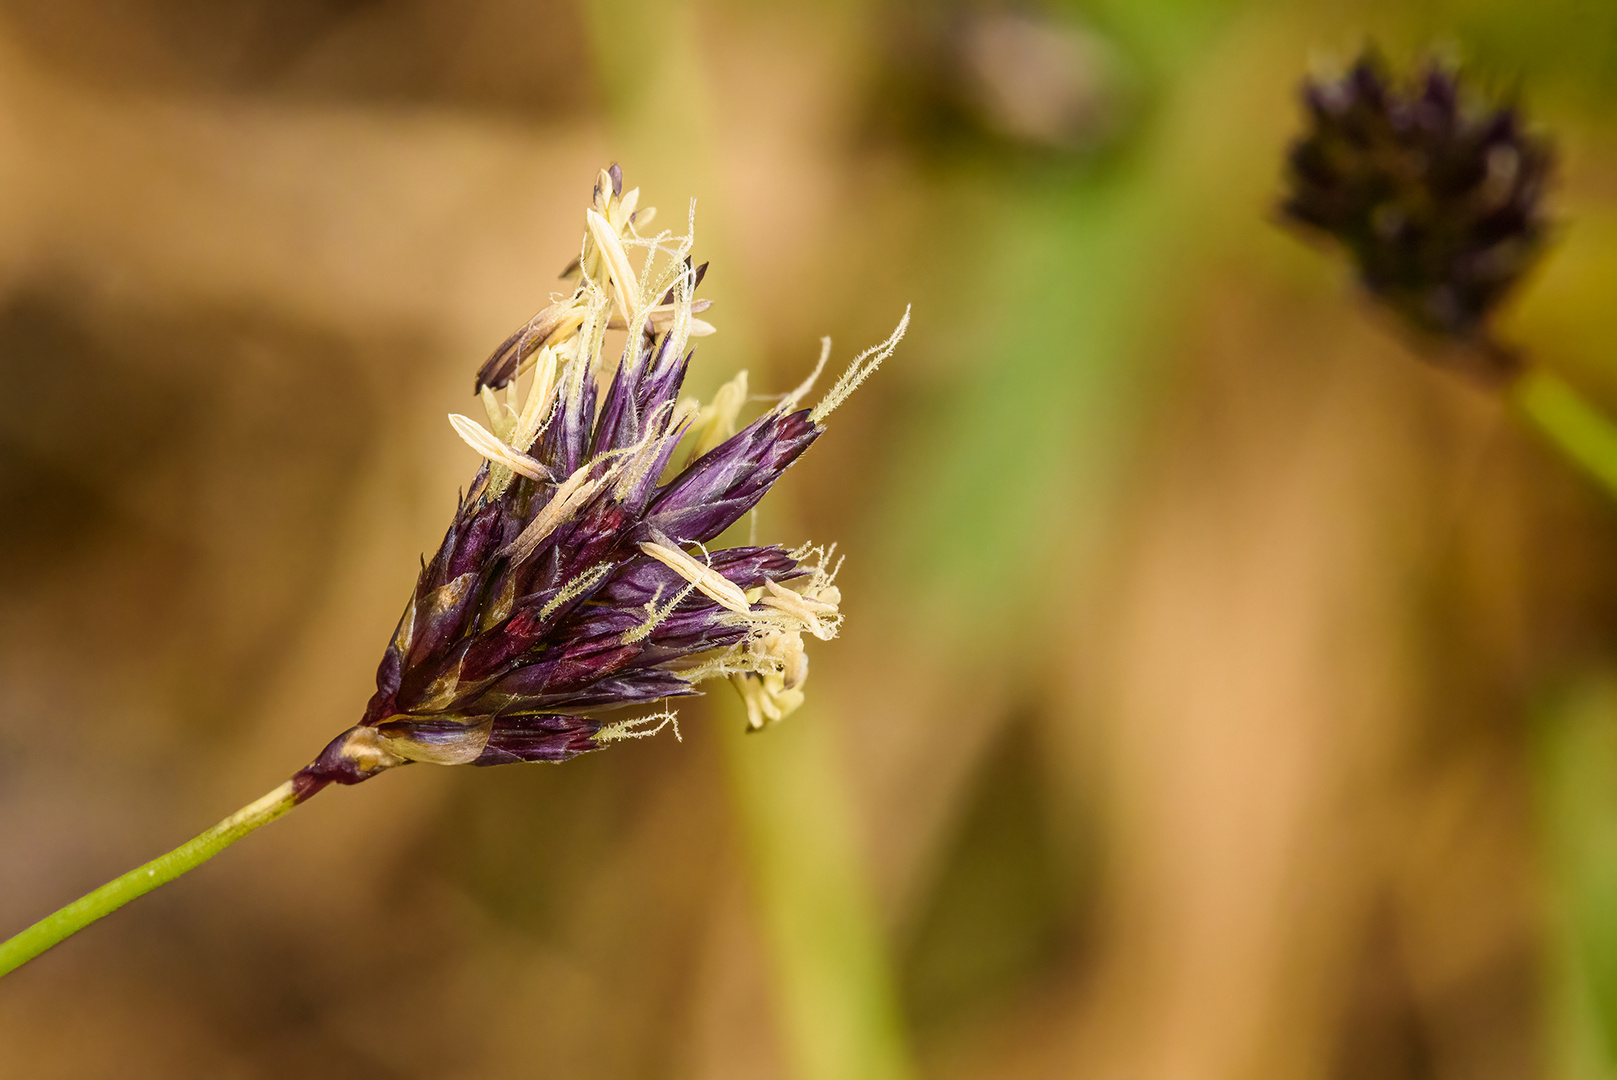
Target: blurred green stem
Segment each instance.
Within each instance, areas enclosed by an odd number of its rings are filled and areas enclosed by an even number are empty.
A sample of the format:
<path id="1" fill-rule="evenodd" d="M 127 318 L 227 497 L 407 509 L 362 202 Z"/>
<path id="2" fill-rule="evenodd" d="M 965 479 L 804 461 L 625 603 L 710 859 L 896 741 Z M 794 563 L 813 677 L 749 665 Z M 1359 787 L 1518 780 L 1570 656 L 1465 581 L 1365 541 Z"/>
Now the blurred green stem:
<path id="1" fill-rule="evenodd" d="M 739 820 L 748 840 L 748 867 L 765 932 L 788 1075 L 797 1080 L 901 1080 L 913 1074 L 887 945 L 861 864 L 854 814 L 841 775 L 827 713 L 805 710 L 780 730 L 753 739 L 734 734 L 724 742 Z M 684 0 L 591 0 L 582 7 L 598 74 L 609 104 L 612 141 L 638 182 L 653 188 L 719 190 L 719 152 L 710 59 L 701 49 L 699 6 Z M 748 290 L 725 284 L 722 276 L 707 287 L 728 313 L 724 333 L 703 349 L 727 350 L 738 356 L 765 351 L 755 328 L 768 322 L 751 306 Z M 859 20 L 864 3 L 816 8 L 816 32 L 845 50 L 861 39 L 842 20 Z M 703 218 L 704 250 L 717 266 L 742 264 L 725 246 L 727 220 L 721 208 Z"/>
<path id="2" fill-rule="evenodd" d="M 806 709 L 762 738 L 734 732 L 722 740 L 747 843 L 752 880 L 774 971 L 777 1007 L 796 1080 L 902 1080 L 913 1075 L 887 948 L 862 867 L 851 800 L 845 786 L 829 715 Z"/>
<path id="3" fill-rule="evenodd" d="M 1568 457 L 1613 495 L 1617 497 L 1617 428 L 1612 419 L 1571 386 L 1552 373 L 1539 369 L 1531 369 L 1512 386 L 1511 397 L 1516 408 Z"/>
<path id="4" fill-rule="evenodd" d="M 181 846 L 113 880 L 56 911 L 0 945 L 0 977 L 9 972 L 116 909 L 200 865 L 247 834 L 292 809 L 298 802 L 292 781 L 288 781 Z"/>
<path id="5" fill-rule="evenodd" d="M 1617 902 L 1617 708 L 1617 683 L 1609 673 L 1589 673 L 1554 691 L 1541 694 L 1531 728 L 1532 774 L 1540 848 L 1546 877 L 1545 970 L 1546 1076 L 1555 1080 L 1612 1080 L 1617 1074 L 1617 931 L 1610 914 Z"/>

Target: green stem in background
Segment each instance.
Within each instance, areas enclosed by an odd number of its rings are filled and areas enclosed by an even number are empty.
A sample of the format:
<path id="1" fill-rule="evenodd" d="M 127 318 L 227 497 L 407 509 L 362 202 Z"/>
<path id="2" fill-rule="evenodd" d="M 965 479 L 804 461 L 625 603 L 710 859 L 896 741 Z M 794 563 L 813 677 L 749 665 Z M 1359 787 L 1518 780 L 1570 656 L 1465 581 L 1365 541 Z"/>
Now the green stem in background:
<path id="1" fill-rule="evenodd" d="M 722 741 L 748 851 L 753 886 L 774 974 L 777 1013 L 784 1037 L 790 1075 L 799 1080 L 905 1080 L 914 1075 L 886 942 L 860 859 L 854 812 L 837 757 L 835 736 L 826 711 L 806 708 L 762 737 L 731 732 Z"/>
<path id="2" fill-rule="evenodd" d="M 1553 1080 L 1606 1080 L 1617 1075 L 1617 941 L 1611 914 L 1617 904 L 1617 715 L 1617 680 L 1609 672 L 1589 672 L 1554 690 L 1540 693 L 1530 731 L 1531 769 L 1539 852 L 1545 876 L 1548 915 L 1544 928 L 1546 1051 L 1550 1054 L 1542 1075 Z"/>
<path id="3" fill-rule="evenodd" d="M 748 868 L 766 941 L 787 1074 L 797 1080 L 902 1080 L 913 1075 L 887 942 L 861 864 L 851 797 L 842 784 L 828 710 L 805 710 L 760 738 L 732 734 L 724 742 L 737 816 L 748 841 Z M 698 46 L 701 11 L 689 0 L 591 0 L 582 7 L 599 78 L 607 90 L 613 140 L 648 191 L 658 174 L 684 177 L 673 189 L 719 190 L 720 163 L 727 160 L 715 138 L 714 92 L 705 75 L 711 65 Z M 734 350 L 736 358 L 763 351 L 757 328 L 767 324 L 744 287 L 725 294 L 725 274 L 705 288 L 727 311 L 726 329 L 707 348 Z M 866 39 L 841 21 L 863 18 L 864 0 L 815 7 L 821 39 L 846 49 Z M 719 266 L 741 264 L 727 253 L 725 215 L 706 217 L 704 251 Z"/>
<path id="4" fill-rule="evenodd" d="M 1511 389 L 1511 398 L 1516 408 L 1569 458 L 1613 495 L 1617 497 L 1617 426 L 1610 417 L 1558 376 L 1540 369 L 1531 369 L 1517 380 Z"/>
<path id="5" fill-rule="evenodd" d="M 67 905 L 0 944 L 0 977 L 11 971 L 75 933 L 127 903 L 193 869 L 254 830 L 284 814 L 300 802 L 294 783 L 290 780 L 179 847 L 111 881 Z"/>

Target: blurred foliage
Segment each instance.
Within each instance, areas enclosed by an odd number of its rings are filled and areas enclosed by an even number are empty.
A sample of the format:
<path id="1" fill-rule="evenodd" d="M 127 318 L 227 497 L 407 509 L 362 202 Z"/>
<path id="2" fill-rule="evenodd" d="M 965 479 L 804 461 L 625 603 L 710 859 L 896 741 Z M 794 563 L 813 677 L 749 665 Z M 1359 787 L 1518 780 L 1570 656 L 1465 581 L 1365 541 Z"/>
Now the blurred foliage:
<path id="1" fill-rule="evenodd" d="M 51 4 L 1 5 L 0 396 L 0 794 L 11 923 L 156 851 L 295 766 L 356 713 L 419 550 L 433 546 L 470 461 L 442 426 L 483 354 L 539 305 L 568 249 L 594 168 L 615 158 L 675 224 L 693 193 L 720 334 L 702 343 L 692 387 L 705 393 L 740 365 L 763 394 L 795 382 L 825 331 L 844 360 L 916 305 L 912 337 L 787 480 L 769 532 L 844 541 L 847 637 L 815 653 L 810 705 L 780 730 L 748 739 L 723 695 L 682 710 L 683 733 L 562 767 L 455 775 L 420 768 L 322 801 L 0 985 L 0 1071 L 20 1075 L 930 1077 L 1599 1077 L 1613 1074 L 1612 694 L 1604 675 L 1617 640 L 1617 514 L 1471 390 L 1424 369 L 1351 296 L 1347 273 L 1274 226 L 1271 209 L 1301 73 L 1377 39 L 1395 60 L 1440 47 L 1507 88 L 1565 148 L 1559 244 L 1509 315 L 1507 335 L 1610 405 L 1617 402 L 1612 316 L 1617 8 L 1588 0 L 1365 2 L 827 3 L 780 9 L 740 2 Z"/>
<path id="2" fill-rule="evenodd" d="M 1051 825 L 1056 809 L 1045 804 L 1046 778 L 1040 775 L 1038 737 L 1028 724 L 1015 724 L 983 763 L 960 807 L 961 817 L 933 884 L 928 908 L 919 917 L 903 963 L 908 1018 L 920 1037 L 934 1039 L 963 1024 L 981 1021 L 978 1012 L 1015 1009 L 1020 995 L 1032 992 L 1071 962 L 1074 898 L 1086 893 L 1070 869 L 1071 856 Z"/>

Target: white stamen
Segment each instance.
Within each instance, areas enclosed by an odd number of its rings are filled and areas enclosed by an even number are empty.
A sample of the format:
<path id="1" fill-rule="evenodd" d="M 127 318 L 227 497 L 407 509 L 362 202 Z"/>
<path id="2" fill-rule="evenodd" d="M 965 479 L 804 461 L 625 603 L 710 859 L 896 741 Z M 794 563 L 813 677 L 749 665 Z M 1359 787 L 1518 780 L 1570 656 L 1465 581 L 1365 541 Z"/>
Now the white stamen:
<path id="1" fill-rule="evenodd" d="M 534 365 L 533 378 L 511 438 L 511 445 L 525 450 L 532 446 L 552 412 L 553 399 L 557 378 L 558 355 L 553 347 L 547 346 L 540 350 Z"/>
<path id="2" fill-rule="evenodd" d="M 799 689 L 785 687 L 783 677 L 777 674 L 763 674 L 747 672 L 730 675 L 731 681 L 741 696 L 746 709 L 749 728 L 758 730 L 773 722 L 778 722 L 801 706 L 804 700 L 804 692 Z"/>
<path id="3" fill-rule="evenodd" d="M 676 322 L 678 307 L 676 303 L 658 305 L 645 310 L 646 321 L 654 332 L 661 333 L 669 329 Z M 690 309 L 692 313 L 703 311 L 710 307 L 712 302 L 709 298 L 691 302 Z M 628 329 L 628 324 L 622 318 L 614 318 L 607 323 L 608 330 L 622 331 Z M 711 324 L 701 323 L 708 328 L 707 333 L 715 332 Z M 692 319 L 693 324 L 701 321 Z"/>
<path id="4" fill-rule="evenodd" d="M 636 323 L 641 305 L 638 293 L 638 283 L 620 237 L 605 217 L 591 208 L 585 212 L 589 232 L 602 254 L 616 295 L 617 302 L 626 322 L 632 326 Z"/>
<path id="5" fill-rule="evenodd" d="M 503 441 L 508 440 L 515 424 L 516 417 L 508 405 L 500 401 L 489 387 L 482 386 L 479 395 L 487 415 L 490 428 L 496 437 Z"/>
<path id="6" fill-rule="evenodd" d="M 827 630 L 818 616 L 837 614 L 837 605 L 821 598 L 800 594 L 784 587 L 770 579 L 765 579 L 765 586 L 770 594 L 760 599 L 761 605 L 779 610 L 800 621 L 809 632 L 821 640 L 830 640 L 834 635 L 834 630 Z"/>
<path id="7" fill-rule="evenodd" d="M 726 609 L 741 614 L 750 613 L 750 607 L 742 590 L 726 577 L 677 548 L 657 542 L 641 542 L 638 546 L 646 554 L 667 566 L 691 583 L 707 597 Z"/>
<path id="8" fill-rule="evenodd" d="M 748 388 L 747 371 L 743 369 L 719 389 L 711 403 L 703 407 L 692 424 L 693 442 L 690 457 L 694 460 L 734 434 L 738 415 L 747 398 Z"/>
<path id="9" fill-rule="evenodd" d="M 569 517 L 600 488 L 610 474 L 594 480 L 586 480 L 592 466 L 587 465 L 575 471 L 558 488 L 552 497 L 512 543 L 503 552 L 514 564 L 524 561 L 551 532 Z"/>
<path id="10" fill-rule="evenodd" d="M 549 472 L 540 462 L 526 454 L 515 450 L 503 443 L 480 424 L 460 414 L 450 414 L 449 419 L 456 432 L 475 451 L 489 460 L 529 479 L 542 480 L 550 478 Z"/>

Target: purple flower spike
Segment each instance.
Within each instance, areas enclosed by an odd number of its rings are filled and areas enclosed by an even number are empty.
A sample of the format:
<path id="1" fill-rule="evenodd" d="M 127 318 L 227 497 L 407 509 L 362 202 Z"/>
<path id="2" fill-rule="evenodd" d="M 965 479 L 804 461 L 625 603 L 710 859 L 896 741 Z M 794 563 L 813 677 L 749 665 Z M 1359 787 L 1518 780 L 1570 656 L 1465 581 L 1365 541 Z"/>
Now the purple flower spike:
<path id="1" fill-rule="evenodd" d="M 1368 52 L 1339 80 L 1309 80 L 1301 90 L 1309 127 L 1290 147 L 1282 214 L 1291 221 L 1339 242 L 1353 258 L 1362 285 L 1427 344 L 1456 347 L 1434 350 L 1433 357 L 1468 367 L 1472 374 L 1491 381 L 1507 379 L 1519 370 L 1520 358 L 1488 337 L 1487 319 L 1543 252 L 1549 229 L 1542 201 L 1554 158 L 1546 141 L 1526 133 L 1514 108 L 1498 108 L 1470 94 L 1454 72 L 1434 63 L 1404 84 L 1392 79 L 1375 53 Z"/>
<path id="2" fill-rule="evenodd" d="M 743 371 L 704 406 L 680 395 L 694 339 L 715 329 L 693 315 L 708 305 L 693 296 L 705 270 L 688 258 L 694 237 L 642 233 L 652 217 L 614 165 L 597 179 L 571 295 L 558 297 L 498 348 L 477 374 L 487 424 L 452 414 L 454 430 L 485 459 L 459 506 L 439 549 L 424 568 L 377 671 L 377 688 L 360 723 L 332 741 L 294 780 L 301 799 L 331 782 L 351 784 L 407 762 L 488 765 L 525 761 L 558 762 L 624 739 L 648 736 L 675 721 L 666 700 L 695 693 L 705 680 L 726 678 L 740 691 L 751 729 L 779 720 L 801 704 L 807 671 L 804 635 L 832 639 L 842 621 L 829 550 L 759 546 L 710 549 L 706 546 L 753 507 L 824 430 L 824 418 L 897 347 L 909 314 L 885 343 L 860 355 L 817 406 L 800 408 L 830 351 L 827 340 L 813 376 L 737 432 L 737 419 L 749 399 Z M 626 330 L 626 343 L 615 365 L 602 360 L 608 330 Z"/>

